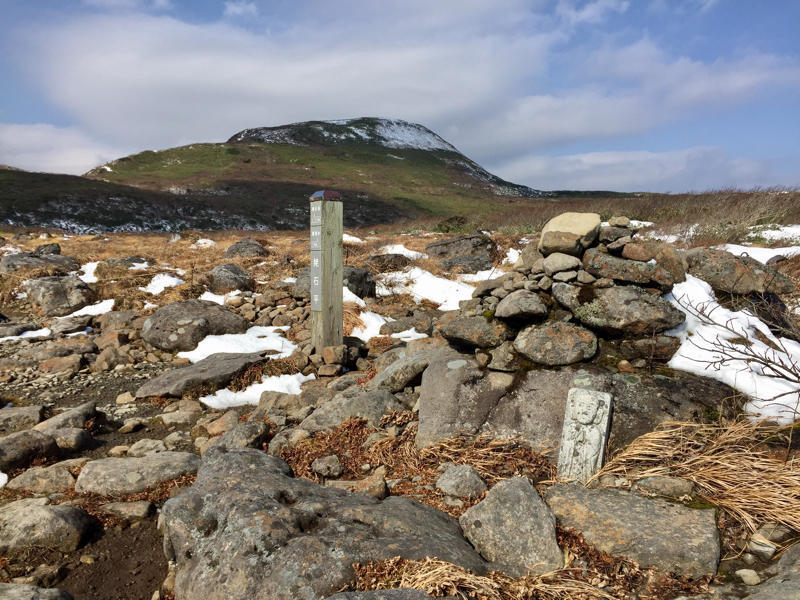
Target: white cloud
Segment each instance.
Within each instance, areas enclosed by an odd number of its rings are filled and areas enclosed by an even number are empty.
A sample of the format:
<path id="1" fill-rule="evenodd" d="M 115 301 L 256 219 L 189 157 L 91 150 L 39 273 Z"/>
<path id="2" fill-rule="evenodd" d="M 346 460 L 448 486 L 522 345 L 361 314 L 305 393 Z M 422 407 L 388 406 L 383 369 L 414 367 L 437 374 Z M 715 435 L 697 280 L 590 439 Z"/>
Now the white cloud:
<path id="1" fill-rule="evenodd" d="M 224 3 L 224 9 L 223 13 L 225 17 L 254 17 L 258 15 L 258 9 L 254 2 L 230 0 Z"/>
<path id="2" fill-rule="evenodd" d="M 501 164 L 524 175 L 525 164 L 542 164 L 540 155 L 567 143 L 626 138 L 711 111 L 800 88 L 800 59 L 743 52 L 725 60 L 703 61 L 670 54 L 648 37 L 622 46 L 615 35 L 584 36 L 580 26 L 597 25 L 629 10 L 626 0 L 559 1 L 556 6 L 544 0 L 439 0 L 413 0 L 366 3 L 356 0 L 317 0 L 282 5 L 230 0 L 221 5 L 227 18 L 214 23 L 188 23 L 172 17 L 147 14 L 155 7 L 167 7 L 169 0 L 83 0 L 108 11 L 16 33 L 14 67 L 27 74 L 48 102 L 75 127 L 64 130 L 84 136 L 75 142 L 85 153 L 101 155 L 109 148 L 158 148 L 199 141 L 219 141 L 242 129 L 304 120 L 370 116 L 395 117 L 425 123 L 478 162 Z M 574 168 L 589 180 L 601 171 L 559 157 L 553 166 Z M 644 161 L 649 165 L 676 165 L 677 158 Z M 43 145 L 42 166 L 53 163 L 52 153 Z M 705 0 L 684 0 L 697 10 Z M 636 173 L 617 185 L 636 184 Z M 546 187 L 530 177 L 521 178 L 535 187 Z"/>
<path id="3" fill-rule="evenodd" d="M 174 6 L 171 0 L 82 0 L 83 4 L 90 7 L 110 11 L 115 11 L 120 10 L 124 11 L 145 10 L 151 10 L 160 11 L 171 10 Z"/>
<path id="4" fill-rule="evenodd" d="M 124 148 L 112 148 L 73 127 L 60 128 L 49 124 L 0 124 L 0 163 L 11 166 L 28 170 L 60 173 L 79 174 L 121 155 Z"/>
<path id="5" fill-rule="evenodd" d="M 715 147 L 694 147 L 686 149 L 658 153 L 645 151 L 599 152 L 551 157 L 536 155 L 525 156 L 495 167 L 495 172 L 508 179 L 546 190 L 560 189 L 670 192 L 699 191 L 733 186 L 742 188 L 779 185 L 796 186 L 800 181 L 800 177 L 781 173 L 768 161 L 730 157 L 725 150 Z"/>
<path id="6" fill-rule="evenodd" d="M 587 3 L 580 8 L 575 8 L 573 0 L 559 0 L 556 9 L 557 14 L 563 18 L 567 23 L 574 25 L 585 23 L 592 24 L 596 24 L 602 22 L 611 13 L 624 13 L 629 7 L 630 3 L 626 0 L 595 0 Z"/>

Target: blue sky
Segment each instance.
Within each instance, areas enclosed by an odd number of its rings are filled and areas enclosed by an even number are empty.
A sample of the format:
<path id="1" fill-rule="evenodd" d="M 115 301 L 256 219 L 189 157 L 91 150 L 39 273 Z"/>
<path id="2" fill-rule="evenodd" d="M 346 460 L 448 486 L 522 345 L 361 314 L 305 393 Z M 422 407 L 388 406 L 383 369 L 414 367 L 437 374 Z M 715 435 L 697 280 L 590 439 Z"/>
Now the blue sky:
<path id="1" fill-rule="evenodd" d="M 103 162 L 138 151 L 202 141 L 220 141 L 245 128 L 316 119 L 380 116 L 404 119 L 425 124 L 497 175 L 541 189 L 600 189 L 685 192 L 732 186 L 800 186 L 800 42 L 795 30 L 800 20 L 800 2 L 728 0 L 337 0 L 30 0 L 0 0 L 0 163 L 33 170 L 81 173 Z"/>

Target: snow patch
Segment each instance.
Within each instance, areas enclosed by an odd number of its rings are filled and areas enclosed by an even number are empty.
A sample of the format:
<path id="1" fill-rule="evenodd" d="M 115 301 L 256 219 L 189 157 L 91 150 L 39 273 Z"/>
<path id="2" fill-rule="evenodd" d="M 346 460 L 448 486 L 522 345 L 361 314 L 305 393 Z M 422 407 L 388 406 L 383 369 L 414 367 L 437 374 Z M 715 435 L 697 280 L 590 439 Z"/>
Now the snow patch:
<path id="1" fill-rule="evenodd" d="M 42 329 L 26 331 L 19 335 L 15 336 L 10 336 L 0 337 L 0 341 L 11 341 L 30 338 L 47 337 L 53 332 L 48 328 L 42 328 Z"/>
<path id="2" fill-rule="evenodd" d="M 147 269 L 149 265 L 147 261 L 142 261 L 144 262 L 135 262 L 130 265 L 129 270 L 134 271 L 146 270 Z"/>
<path id="3" fill-rule="evenodd" d="M 350 290 L 345 286 L 343 286 L 343 302 L 352 302 L 356 304 L 361 307 L 366 307 L 365 301 L 359 297 Z"/>
<path id="4" fill-rule="evenodd" d="M 210 239 L 204 238 L 201 238 L 189 246 L 189 247 L 193 249 L 202 248 L 208 248 L 216 246 L 216 242 Z"/>
<path id="5" fill-rule="evenodd" d="M 497 268 L 490 269 L 479 271 L 473 274 L 466 273 L 457 275 L 458 281 L 467 282 L 478 282 L 496 278 L 505 274 L 505 271 Z"/>
<path id="6" fill-rule="evenodd" d="M 63 317 L 57 317 L 64 319 L 79 316 L 84 316 L 88 315 L 95 316 L 105 314 L 112 311 L 115 303 L 115 299 L 108 299 L 82 308 L 70 314 Z"/>
<path id="7" fill-rule="evenodd" d="M 720 247 L 720 248 L 738 256 L 748 255 L 752 258 L 761 263 L 766 264 L 768 260 L 776 256 L 782 256 L 789 258 L 800 254 L 800 246 L 796 246 L 777 248 L 767 248 L 755 247 L 732 244 L 726 244 Z"/>
<path id="8" fill-rule="evenodd" d="M 718 380 L 751 397 L 746 407 L 747 412 L 755 419 L 772 418 L 783 424 L 793 423 L 798 415 L 798 399 L 800 395 L 800 385 L 778 378 L 769 376 L 770 371 L 751 359 L 753 353 L 764 357 L 773 365 L 800 363 L 800 344 L 785 338 L 777 338 L 762 321 L 747 311 L 730 311 L 719 304 L 710 285 L 698 278 L 687 274 L 685 282 L 675 285 L 666 299 L 686 314 L 686 321 L 680 326 L 665 333 L 679 337 L 682 341 L 680 348 L 668 363 L 669 367 Z M 686 305 L 703 310 L 705 318 L 685 309 Z M 737 350 L 737 340 L 743 340 L 748 346 L 740 346 L 746 353 Z M 724 343 L 728 357 L 724 355 L 717 346 Z M 761 340 L 767 340 L 773 347 Z"/>
<path id="9" fill-rule="evenodd" d="M 374 337 L 380 336 L 380 329 L 383 324 L 393 320 L 393 319 L 368 311 L 363 311 L 359 316 L 364 325 L 353 329 L 351 335 L 359 338 L 365 342 L 367 342 Z"/>
<path id="10" fill-rule="evenodd" d="M 392 338 L 397 338 L 401 340 L 406 342 L 418 339 L 430 337 L 426 334 L 418 332 L 413 328 L 400 332 L 392 334 L 391 335 Z"/>
<path id="11" fill-rule="evenodd" d="M 272 354 L 269 358 L 280 358 L 289 356 L 297 349 L 296 345 L 280 334 L 289 327 L 275 327 L 253 326 L 241 334 L 232 334 L 210 335 L 205 337 L 194 350 L 181 352 L 176 356 L 188 359 L 193 363 L 197 362 L 215 353 L 252 353 L 273 350 L 279 354 Z"/>
<path id="12" fill-rule="evenodd" d="M 298 373 L 296 374 L 284 374 L 277 376 L 271 376 L 262 378 L 261 382 L 252 385 L 243 390 L 234 392 L 228 389 L 219 390 L 215 394 L 202 397 L 198 400 L 213 409 L 219 410 L 242 405 L 258 405 L 262 392 L 271 391 L 297 395 L 301 392 L 301 384 L 307 381 L 315 379 L 314 374 L 305 375 Z"/>
<path id="13" fill-rule="evenodd" d="M 379 250 L 379 252 L 385 254 L 397 254 L 402 255 L 412 260 L 427 258 L 427 254 L 420 252 L 411 250 L 400 244 L 392 244 L 383 246 Z"/>
<path id="14" fill-rule="evenodd" d="M 473 287 L 467 284 L 438 277 L 427 271 L 418 267 L 410 267 L 402 271 L 387 273 L 378 276 L 377 289 L 377 295 L 384 296 L 395 294 L 409 294 L 418 303 L 426 299 L 438 304 L 441 310 L 456 310 L 460 301 L 472 298 Z"/>
<path id="15" fill-rule="evenodd" d="M 364 240 L 355 236 L 345 233 L 342 235 L 343 242 L 350 243 L 364 243 Z"/>
<path id="16" fill-rule="evenodd" d="M 226 300 L 233 297 L 237 296 L 241 294 L 241 290 L 235 290 L 224 294 L 215 294 L 209 291 L 204 292 L 198 299 L 203 300 L 211 301 L 224 306 Z"/>
<path id="17" fill-rule="evenodd" d="M 160 273 L 155 275 L 147 286 L 137 288 L 152 295 L 158 295 L 166 289 L 170 287 L 174 287 L 183 284 L 184 280 L 165 273 Z"/>
<path id="18" fill-rule="evenodd" d="M 0 472 L 0 489 L 1 489 L 7 484 L 8 480 L 8 475 L 2 472 Z"/>
<path id="19" fill-rule="evenodd" d="M 514 248 L 509 248 L 504 259 L 503 258 L 502 264 L 514 265 L 521 255 L 521 251 Z"/>
<path id="20" fill-rule="evenodd" d="M 95 274 L 95 271 L 100 261 L 92 261 L 94 262 L 89 262 L 81 266 L 81 270 L 82 274 L 78 276 L 80 280 L 86 283 L 96 283 L 98 280 Z"/>

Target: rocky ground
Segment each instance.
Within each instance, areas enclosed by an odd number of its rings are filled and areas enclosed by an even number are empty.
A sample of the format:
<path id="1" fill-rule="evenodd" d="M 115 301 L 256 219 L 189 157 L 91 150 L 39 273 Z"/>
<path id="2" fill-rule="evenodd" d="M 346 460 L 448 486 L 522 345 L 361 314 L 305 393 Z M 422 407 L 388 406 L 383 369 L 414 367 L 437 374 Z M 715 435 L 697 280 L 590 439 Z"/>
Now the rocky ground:
<path id="1" fill-rule="evenodd" d="M 134 256 L 135 238 L 44 240 L 22 234 L 3 243 L 0 321 L 0 522 L 0 598 L 308 598 L 423 598 L 435 596 L 495 598 L 800 598 L 800 555 L 791 544 L 797 536 L 800 475 L 794 461 L 795 445 L 777 425 L 753 427 L 741 418 L 748 399 L 717 380 L 667 367 L 683 341 L 674 334 L 688 317 L 664 296 L 689 277 L 701 278 L 722 298 L 747 299 L 778 333 L 785 334 L 793 316 L 775 309 L 777 299 L 793 296 L 795 281 L 777 268 L 711 248 L 684 249 L 642 237 L 624 216 L 602 225 L 597 215 L 572 213 L 552 220 L 497 277 L 483 275 L 465 298 L 426 299 L 407 285 L 392 289 L 390 273 L 427 271 L 429 289 L 444 285 L 441 279 L 497 267 L 504 256 L 489 234 L 405 238 L 395 253 L 380 250 L 398 239 L 347 242 L 345 345 L 315 350 L 310 344 L 307 247 L 297 236 L 269 241 L 229 235 L 222 240 L 143 238 Z M 576 387 L 611 394 L 614 402 L 606 469 L 585 485 L 559 479 L 556 467 L 568 392 Z M 158 280 L 172 287 L 146 289 Z M 739 461 L 725 470 L 727 455 Z"/>

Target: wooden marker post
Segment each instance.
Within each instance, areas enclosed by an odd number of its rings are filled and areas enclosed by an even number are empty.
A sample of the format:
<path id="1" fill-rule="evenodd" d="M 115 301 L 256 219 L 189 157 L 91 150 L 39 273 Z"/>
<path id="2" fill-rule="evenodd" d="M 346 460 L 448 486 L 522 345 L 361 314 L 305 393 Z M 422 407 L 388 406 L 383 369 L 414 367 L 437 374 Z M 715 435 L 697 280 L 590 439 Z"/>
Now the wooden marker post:
<path id="1" fill-rule="evenodd" d="M 328 191 L 317 191 L 310 198 L 310 244 L 311 260 L 310 271 L 311 321 L 312 343 L 317 353 L 321 352 L 324 347 L 341 345 L 343 341 L 343 277 L 342 258 L 343 236 L 343 209 L 340 193 Z"/>

